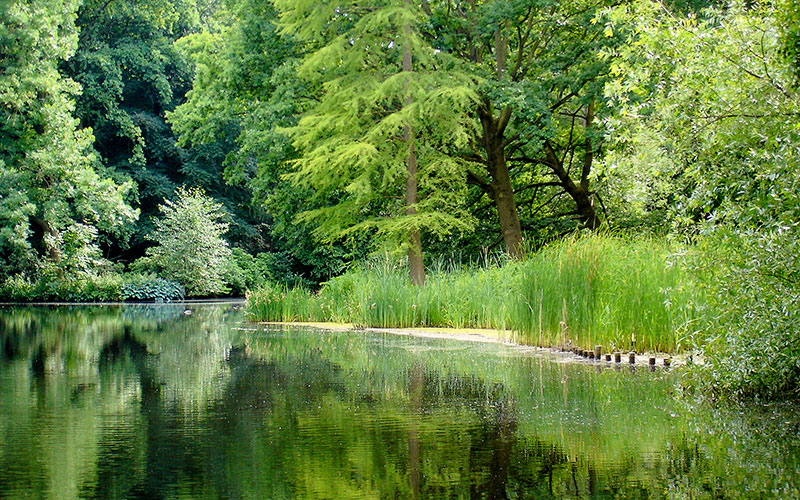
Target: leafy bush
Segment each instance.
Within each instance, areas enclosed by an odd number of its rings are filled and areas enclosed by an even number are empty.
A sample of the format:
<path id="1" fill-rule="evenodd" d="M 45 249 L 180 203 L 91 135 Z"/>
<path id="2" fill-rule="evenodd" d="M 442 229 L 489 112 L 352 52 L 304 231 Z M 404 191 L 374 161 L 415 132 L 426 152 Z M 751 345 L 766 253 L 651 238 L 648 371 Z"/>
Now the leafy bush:
<path id="1" fill-rule="evenodd" d="M 99 302 L 118 301 L 122 299 L 121 289 L 123 280 L 121 275 L 114 273 L 110 273 L 96 276 L 88 275 L 80 278 L 72 277 L 61 277 L 45 274 L 34 281 L 22 276 L 11 277 L 0 285 L 0 297 L 6 300 L 17 301 L 59 301 L 82 302 Z"/>
<path id="2" fill-rule="evenodd" d="M 230 288 L 233 295 L 243 295 L 248 290 L 253 290 L 271 280 L 272 277 L 271 268 L 267 259 L 268 254 L 261 253 L 256 256 L 250 254 L 239 248 L 233 248 L 231 254 L 229 265 L 225 273 L 225 281 Z"/>
<path id="3" fill-rule="evenodd" d="M 291 259 L 286 253 L 278 252 L 260 253 L 254 256 L 239 248 L 233 248 L 230 261 L 225 273 L 224 278 L 233 295 L 244 295 L 247 290 L 254 290 L 267 283 L 281 284 L 287 287 L 298 287 L 309 288 L 316 284 L 312 281 L 304 278 L 293 271 Z"/>
<path id="4" fill-rule="evenodd" d="M 155 275 L 110 273 L 97 276 L 87 275 L 81 278 L 69 277 L 60 277 L 44 274 L 34 281 L 20 275 L 9 278 L 0 284 L 0 299 L 20 302 L 39 301 L 104 302 L 128 300 L 153 301 L 163 301 L 180 300 L 184 298 L 184 287 L 176 282 L 163 279 Z"/>
<path id="5" fill-rule="evenodd" d="M 144 275 L 135 274 L 126 276 L 125 282 L 121 287 L 121 295 L 124 300 L 153 301 L 163 301 L 182 300 L 186 294 L 184 288 L 179 282 L 167 280 L 153 275 Z"/>
<path id="6" fill-rule="evenodd" d="M 694 274 L 707 292 L 709 309 L 705 315 L 706 339 L 699 346 L 705 362 L 693 368 L 693 376 L 686 382 L 691 386 L 699 385 L 706 394 L 750 398 L 756 396 L 774 399 L 797 398 L 800 394 L 800 231 L 795 224 L 767 231 L 762 229 L 750 231 L 719 230 L 702 241 L 694 262 Z"/>
<path id="7" fill-rule="evenodd" d="M 35 300 L 35 284 L 21 275 L 17 275 L 9 278 L 0 284 L 0 296 L 2 300 L 15 301 L 24 301 Z"/>
<path id="8" fill-rule="evenodd" d="M 167 200 L 159 207 L 163 216 L 155 222 L 155 230 L 147 237 L 158 244 L 146 250 L 147 256 L 137 261 L 135 268 L 141 270 L 152 270 L 168 279 L 176 281 L 184 285 L 188 296 L 205 296 L 228 292 L 223 276 L 228 268 L 231 252 L 226 241 L 221 237 L 227 230 L 228 224 L 222 221 L 224 215 L 221 204 L 217 203 L 198 189 L 188 189 L 178 188 L 176 201 Z"/>

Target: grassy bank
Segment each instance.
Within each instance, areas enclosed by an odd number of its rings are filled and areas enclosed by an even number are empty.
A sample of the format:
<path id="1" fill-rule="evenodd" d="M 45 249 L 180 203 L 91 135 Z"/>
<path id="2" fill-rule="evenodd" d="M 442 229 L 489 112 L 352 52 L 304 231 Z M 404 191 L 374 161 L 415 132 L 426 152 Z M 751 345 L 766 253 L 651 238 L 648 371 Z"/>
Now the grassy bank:
<path id="1" fill-rule="evenodd" d="M 678 267 L 670 264 L 670 249 L 664 241 L 649 239 L 630 240 L 606 235 L 590 235 L 557 242 L 519 262 L 497 263 L 483 266 L 439 265 L 430 270 L 426 286 L 411 286 L 405 266 L 387 260 L 370 262 L 328 282 L 318 293 L 275 286 L 265 286 L 248 294 L 248 310 L 252 319 L 262 321 L 334 321 L 374 327 L 426 327 L 488 328 L 515 331 L 524 342 L 534 345 L 554 346 L 567 342 L 587 347 L 599 344 L 611 349 L 657 350 L 667 352 L 680 351 L 686 336 L 684 325 L 691 324 L 693 312 L 687 291 L 683 287 L 687 280 Z"/>

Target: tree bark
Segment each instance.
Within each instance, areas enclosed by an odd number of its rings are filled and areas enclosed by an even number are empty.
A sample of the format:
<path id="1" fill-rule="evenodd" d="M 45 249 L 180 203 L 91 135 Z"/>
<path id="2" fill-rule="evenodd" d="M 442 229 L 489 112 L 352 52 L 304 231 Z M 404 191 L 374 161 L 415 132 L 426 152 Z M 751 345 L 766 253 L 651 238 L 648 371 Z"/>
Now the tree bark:
<path id="1" fill-rule="evenodd" d="M 547 159 L 547 164 L 558 179 L 566 193 L 572 198 L 576 205 L 576 212 L 583 227 L 593 230 L 597 229 L 600 225 L 600 220 L 595 209 L 592 197 L 592 194 L 588 188 L 588 172 L 579 185 L 573 181 L 551 144 L 545 140 L 545 152 Z"/>
<path id="2" fill-rule="evenodd" d="M 32 217 L 31 220 L 42 229 L 43 237 L 43 245 L 46 259 L 56 264 L 60 263 L 62 259 L 61 250 L 57 244 L 59 237 L 58 231 L 55 228 L 50 222 L 36 217 Z"/>
<path id="3" fill-rule="evenodd" d="M 416 208 L 418 191 L 417 174 L 418 167 L 412 126 L 408 123 L 404 130 L 404 139 L 408 148 L 406 190 L 406 216 L 412 216 L 417 214 Z M 425 274 L 420 231 L 416 229 L 410 232 L 408 239 L 408 258 L 411 282 L 415 285 L 422 286 L 425 282 Z M 411 50 L 409 45 L 410 41 L 410 27 L 404 26 L 403 30 L 406 40 L 403 49 L 402 71 L 410 74 L 413 70 L 413 63 Z M 405 98 L 405 105 L 408 106 L 414 101 L 410 91 Z M 410 5 L 410 0 L 405 0 L 406 5 Z"/>
<path id="4" fill-rule="evenodd" d="M 405 131 L 405 135 L 409 145 L 409 151 L 407 161 L 406 198 L 406 216 L 412 216 L 417 214 L 416 206 L 417 200 L 417 159 L 415 149 L 413 142 L 413 132 L 411 126 L 406 126 Z M 411 281 L 414 285 L 421 286 L 425 284 L 425 274 L 420 231 L 416 229 L 410 232 L 408 240 L 409 247 L 408 252 L 408 258 Z"/>
<path id="5" fill-rule="evenodd" d="M 484 102 L 478 112 L 483 132 L 482 141 L 486 156 L 486 166 L 490 179 L 490 192 L 497 209 L 502 235 L 507 251 L 512 258 L 518 259 L 523 256 L 522 233 L 505 153 L 504 134 L 505 128 L 510 118 L 510 110 L 505 110 L 496 118 L 488 102 Z"/>

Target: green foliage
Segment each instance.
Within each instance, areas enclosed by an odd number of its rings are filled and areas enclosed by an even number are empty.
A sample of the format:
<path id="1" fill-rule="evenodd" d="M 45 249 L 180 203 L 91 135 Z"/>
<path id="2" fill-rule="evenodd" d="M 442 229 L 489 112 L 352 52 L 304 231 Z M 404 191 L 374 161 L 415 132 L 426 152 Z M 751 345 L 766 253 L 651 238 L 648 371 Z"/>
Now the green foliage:
<path id="1" fill-rule="evenodd" d="M 734 396 L 740 398 L 795 399 L 800 396 L 800 274 L 800 236 L 795 225 L 764 230 L 718 230 L 704 240 L 697 253 L 693 272 L 707 292 L 709 310 L 705 315 L 706 322 L 700 325 L 708 332 L 700 345 L 706 362 L 694 368 L 693 377 L 686 381 L 688 385 L 701 388 L 708 394 L 720 397 Z"/>
<path id="2" fill-rule="evenodd" d="M 149 301 L 165 301 L 184 299 L 184 287 L 175 281 L 169 281 L 151 274 L 122 274 L 115 272 L 108 272 L 100 274 L 87 274 L 65 278 L 54 273 L 44 272 L 34 281 L 19 275 L 11 277 L 0 283 L 0 296 L 5 300 L 17 302 L 51 301 L 72 302 L 113 302 L 126 300 Z"/>
<path id="3" fill-rule="evenodd" d="M 233 248 L 229 267 L 226 272 L 225 281 L 230 286 L 232 294 L 241 296 L 248 290 L 254 290 L 268 283 L 275 283 L 287 286 L 311 286 L 317 284 L 296 273 L 293 269 L 293 263 L 289 256 L 278 252 L 268 252 L 260 253 L 254 256 L 239 248 Z"/>
<path id="4" fill-rule="evenodd" d="M 313 287 L 341 272 L 347 262 L 368 251 L 369 242 L 362 240 L 344 244 L 322 245 L 311 236 L 314 224 L 298 223 L 295 219 L 298 213 L 325 205 L 327 200 L 312 201 L 312 191 L 295 187 L 283 176 L 290 170 L 287 162 L 295 157 L 294 149 L 283 128 L 295 125 L 299 114 L 313 91 L 296 73 L 296 44 L 292 37 L 280 34 L 275 24 L 277 14 L 271 2 L 238 0 L 227 2 L 217 16 L 219 26 L 215 29 L 183 37 L 176 45 L 195 65 L 193 84 L 183 103 L 166 115 L 182 146 L 198 150 L 206 148 L 224 150 L 225 181 L 252 193 L 252 199 L 240 204 L 252 204 L 253 210 L 263 222 L 257 234 L 248 233 L 238 237 L 234 223 L 228 238 L 234 246 L 240 246 L 255 254 L 268 250 L 274 257 L 272 280 L 292 284 L 300 280 Z M 244 291 L 243 284 L 232 287 Z M 203 172 L 200 167 L 191 172 Z"/>
<path id="5" fill-rule="evenodd" d="M 481 266 L 438 265 L 433 268 L 424 287 L 413 286 L 401 265 L 388 258 L 366 264 L 326 283 L 318 293 L 269 285 L 248 295 L 248 309 L 253 319 L 271 321 L 331 321 L 378 327 L 434 327 L 485 328 L 514 331 L 517 340 L 534 345 L 561 345 L 567 342 L 588 348 L 600 343 L 611 349 L 678 351 L 686 348 L 689 333 L 697 314 L 694 290 L 687 289 L 686 278 L 680 267 L 671 263 L 666 243 L 651 239 L 629 240 L 603 235 L 594 235 L 568 240 L 551 245 L 519 262 Z"/>
<path id="6" fill-rule="evenodd" d="M 61 71 L 79 83 L 84 91 L 77 97 L 76 114 L 84 125 L 92 128 L 95 138 L 94 146 L 108 174 L 118 181 L 129 181 L 134 188 L 128 195 L 128 201 L 137 204 L 144 215 L 139 222 L 126 228 L 130 241 L 113 241 L 112 252 L 131 260 L 142 255 L 147 245 L 145 234 L 151 230 L 150 217 L 158 213 L 158 205 L 180 185 L 201 187 L 223 203 L 230 214 L 231 231 L 228 235 L 230 242 L 258 242 L 264 238 L 257 226 L 261 213 L 249 209 L 251 194 L 246 188 L 228 186 L 224 181 L 222 163 L 232 147 L 230 139 L 222 136 L 219 141 L 190 148 L 179 147 L 175 136 L 165 121 L 166 115 L 184 100 L 192 79 L 193 63 L 174 42 L 180 37 L 201 29 L 201 23 L 210 23 L 209 14 L 217 8 L 214 0 L 195 0 L 176 2 L 156 0 L 89 0 L 82 3 L 76 21 L 81 33 L 75 55 L 60 65 Z M 260 242 L 255 248 L 263 249 L 266 245 Z"/>
<path id="7" fill-rule="evenodd" d="M 185 289 L 181 284 L 175 281 L 166 280 L 155 275 L 139 274 L 131 274 L 124 277 L 124 282 L 120 288 L 120 296 L 124 300 L 167 302 L 174 300 L 183 300 L 185 293 Z"/>
<path id="8" fill-rule="evenodd" d="M 253 256 L 241 249 L 237 248 L 232 248 L 231 257 L 228 268 L 225 273 L 225 282 L 229 286 L 231 294 L 235 296 L 242 296 L 247 290 L 251 290 L 267 282 L 270 276 L 269 269 L 260 257 L 267 254 L 260 254 L 257 256 Z"/>
<path id="9" fill-rule="evenodd" d="M 459 70 L 452 58 L 430 46 L 420 35 L 425 15 L 410 3 L 391 2 L 368 2 L 343 8 L 334 3 L 278 2 L 283 29 L 313 47 L 302 60 L 298 74 L 320 93 L 295 126 L 288 129 L 299 154 L 290 177 L 298 187 L 309 187 L 315 199 L 327 201 L 326 205 L 303 212 L 300 219 L 317 224 L 315 235 L 324 240 L 334 240 L 368 232 L 385 237 L 399 248 L 406 245 L 409 234 L 421 231 L 439 238 L 454 232 L 468 232 L 474 223 L 463 207 L 466 173 L 463 162 L 442 152 L 442 144 L 466 147 L 473 121 L 468 113 L 477 98 L 471 87 L 473 76 Z M 418 159 L 418 197 L 411 210 L 406 208 L 407 161 L 412 154 Z M 412 58 L 413 72 L 402 69 L 404 53 Z"/>
<path id="10" fill-rule="evenodd" d="M 157 245 L 147 250 L 147 256 L 137 261 L 136 267 L 156 270 L 161 276 L 180 283 L 185 287 L 187 296 L 204 296 L 228 292 L 224 280 L 224 272 L 228 269 L 231 252 L 227 243 L 222 237 L 228 228 L 228 224 L 222 220 L 224 216 L 221 205 L 197 189 L 186 189 L 180 188 L 176 191 L 177 201 L 166 200 L 160 207 L 163 216 L 155 222 L 155 230 L 147 237 Z"/>
<path id="11" fill-rule="evenodd" d="M 793 67 L 795 78 L 795 85 L 800 84 L 800 1 L 796 0 L 782 0 L 777 2 L 779 11 L 777 15 L 777 18 L 782 30 L 782 37 L 783 53 L 787 58 Z"/>
<path id="12" fill-rule="evenodd" d="M 97 302 L 120 301 L 123 297 L 121 290 L 123 283 L 123 277 L 116 273 L 107 273 L 99 275 L 90 275 L 83 277 L 60 278 L 54 275 L 45 273 L 34 282 L 20 275 L 6 279 L 0 286 L 0 295 L 6 300 L 21 302 L 44 301 Z"/>
<path id="13" fill-rule="evenodd" d="M 626 189 L 621 193 L 651 191 L 654 195 L 637 202 L 629 198 L 622 201 L 651 207 L 669 205 L 675 226 L 692 230 L 705 221 L 738 223 L 752 218 L 766 220 L 790 205 L 781 201 L 790 191 L 794 181 L 786 168 L 796 155 L 797 132 L 793 118 L 799 112 L 797 95 L 789 91 L 791 75 L 779 54 L 779 32 L 769 9 L 732 4 L 727 12 L 711 12 L 703 21 L 691 16 L 679 19 L 664 13 L 658 4 L 644 1 L 610 14 L 610 26 L 628 22 L 628 15 L 638 20 L 631 38 L 638 40 L 619 53 L 613 68 L 616 79 L 606 90 L 625 107 L 613 124 L 622 147 L 611 161 L 609 174 L 618 178 L 631 177 L 641 184 L 634 190 Z"/>
<path id="14" fill-rule="evenodd" d="M 76 83 L 59 74 L 56 64 L 69 58 L 75 51 L 77 36 L 74 24 L 76 2 L 48 1 L 3 2 L 3 23 L 0 29 L 0 46 L 4 47 L 0 65 L 0 229 L 0 272 L 7 274 L 18 272 L 35 274 L 38 267 L 58 267 L 60 273 L 83 271 L 100 258 L 99 242 L 111 237 L 122 237 L 126 226 L 135 220 L 138 214 L 123 201 L 132 186 L 128 183 L 119 184 L 98 174 L 96 161 L 91 149 L 92 131 L 78 128 L 78 122 L 72 115 L 74 108 L 72 98 L 78 91 Z"/>
<path id="15" fill-rule="evenodd" d="M 637 175 L 637 181 L 658 178 L 650 206 L 666 206 L 675 227 L 696 235 L 690 270 L 708 301 L 697 346 L 705 357 L 705 365 L 698 368 L 692 384 L 708 395 L 749 397 L 759 395 L 771 398 L 796 397 L 800 391 L 797 326 L 798 272 L 797 222 L 800 218 L 800 134 L 796 119 L 800 114 L 800 97 L 792 87 L 794 69 L 786 63 L 780 23 L 782 13 L 772 3 L 732 3 L 724 10 L 708 10 L 703 18 L 670 16 L 656 3 L 641 1 L 609 13 L 610 26 L 634 20 L 633 42 L 620 53 L 614 68 L 617 79 L 607 90 L 625 106 L 614 126 L 625 146 L 611 165 L 614 175 Z"/>

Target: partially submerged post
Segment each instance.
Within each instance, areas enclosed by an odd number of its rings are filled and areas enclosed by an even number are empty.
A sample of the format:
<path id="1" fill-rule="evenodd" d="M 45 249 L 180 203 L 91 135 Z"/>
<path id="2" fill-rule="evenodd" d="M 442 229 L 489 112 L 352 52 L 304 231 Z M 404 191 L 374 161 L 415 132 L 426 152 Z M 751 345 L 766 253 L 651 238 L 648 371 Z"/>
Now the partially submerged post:
<path id="1" fill-rule="evenodd" d="M 633 351 L 629 352 L 629 362 L 630 364 L 634 364 L 635 362 L 635 353 L 636 352 Z"/>

